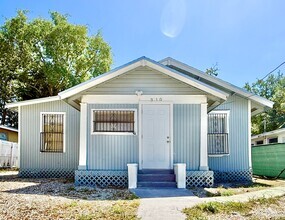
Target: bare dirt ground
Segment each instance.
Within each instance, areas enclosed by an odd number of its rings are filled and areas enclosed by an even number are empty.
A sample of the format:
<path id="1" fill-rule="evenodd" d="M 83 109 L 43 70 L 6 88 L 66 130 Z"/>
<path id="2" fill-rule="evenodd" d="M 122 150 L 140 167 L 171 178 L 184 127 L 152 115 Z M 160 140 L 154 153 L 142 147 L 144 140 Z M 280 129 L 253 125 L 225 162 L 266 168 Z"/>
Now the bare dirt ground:
<path id="1" fill-rule="evenodd" d="M 84 220 L 91 219 L 136 219 L 136 213 L 139 203 L 131 193 L 126 189 L 105 189 L 81 187 L 74 187 L 73 180 L 59 179 L 25 179 L 10 175 L 16 172 L 0 172 L 0 219 L 80 219 Z"/>

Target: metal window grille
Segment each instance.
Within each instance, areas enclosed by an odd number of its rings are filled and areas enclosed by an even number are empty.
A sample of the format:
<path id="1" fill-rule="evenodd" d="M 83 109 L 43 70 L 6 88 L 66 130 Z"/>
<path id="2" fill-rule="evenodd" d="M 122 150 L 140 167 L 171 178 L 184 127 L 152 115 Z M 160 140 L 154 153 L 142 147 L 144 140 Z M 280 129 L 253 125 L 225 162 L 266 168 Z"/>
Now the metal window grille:
<path id="1" fill-rule="evenodd" d="M 93 132 L 123 132 L 134 133 L 135 131 L 135 112 L 132 110 L 94 110 L 93 113 Z"/>
<path id="2" fill-rule="evenodd" d="M 210 155 L 229 154 L 228 139 L 228 126 L 227 122 L 228 120 L 227 116 L 228 117 L 227 113 L 210 113 L 208 116 L 208 154 Z"/>
<path id="3" fill-rule="evenodd" d="M 63 148 L 64 130 L 64 114 L 42 114 L 42 131 L 40 134 L 40 151 L 43 152 L 63 152 Z"/>

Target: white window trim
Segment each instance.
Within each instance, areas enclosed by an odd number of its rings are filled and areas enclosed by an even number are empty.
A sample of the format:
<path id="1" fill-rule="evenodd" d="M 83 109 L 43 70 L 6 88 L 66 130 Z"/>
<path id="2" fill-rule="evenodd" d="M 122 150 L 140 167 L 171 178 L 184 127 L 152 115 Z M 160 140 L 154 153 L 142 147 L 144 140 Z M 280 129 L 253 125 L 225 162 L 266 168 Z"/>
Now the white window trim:
<path id="1" fill-rule="evenodd" d="M 64 118 L 63 124 L 64 122 L 63 129 L 63 152 L 39 152 L 42 153 L 46 153 L 44 154 L 51 153 L 49 154 L 60 153 L 65 153 L 66 151 L 66 112 L 40 112 L 40 134 L 42 131 L 42 120 L 43 114 L 62 114 Z"/>
<path id="2" fill-rule="evenodd" d="M 229 153 L 227 154 L 221 154 L 215 155 L 211 154 L 213 155 L 209 154 L 211 155 L 208 154 L 208 157 L 220 157 L 229 156 L 230 154 L 230 137 L 229 133 L 230 129 L 229 128 L 229 124 L 230 110 L 214 110 L 210 112 L 209 111 L 208 115 L 213 114 L 217 114 L 222 113 L 222 114 L 226 113 L 227 115 L 227 120 L 226 133 L 228 133 L 228 149 Z"/>
<path id="3" fill-rule="evenodd" d="M 91 109 L 91 127 L 90 125 L 91 131 L 91 135 L 130 135 L 132 136 L 137 135 L 137 109 L 131 108 L 125 109 L 121 109 L 117 108 L 119 109 Z M 96 111 L 101 111 L 99 110 L 104 111 L 134 111 L 134 132 L 93 132 L 93 112 Z"/>

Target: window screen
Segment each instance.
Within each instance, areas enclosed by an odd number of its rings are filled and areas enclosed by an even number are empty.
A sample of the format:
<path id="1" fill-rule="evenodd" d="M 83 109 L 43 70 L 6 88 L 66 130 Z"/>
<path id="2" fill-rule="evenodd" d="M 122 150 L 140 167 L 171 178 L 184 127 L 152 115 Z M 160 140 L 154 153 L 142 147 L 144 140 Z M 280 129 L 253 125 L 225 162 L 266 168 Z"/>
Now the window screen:
<path id="1" fill-rule="evenodd" d="M 41 133 L 41 146 L 40 151 L 43 152 L 63 152 L 64 136 L 64 114 L 61 113 L 57 114 L 49 113 L 45 113 L 41 115 L 42 124 Z"/>
<path id="2" fill-rule="evenodd" d="M 135 111 L 133 110 L 94 110 L 93 113 L 93 132 L 119 132 L 134 133 L 135 131 Z"/>

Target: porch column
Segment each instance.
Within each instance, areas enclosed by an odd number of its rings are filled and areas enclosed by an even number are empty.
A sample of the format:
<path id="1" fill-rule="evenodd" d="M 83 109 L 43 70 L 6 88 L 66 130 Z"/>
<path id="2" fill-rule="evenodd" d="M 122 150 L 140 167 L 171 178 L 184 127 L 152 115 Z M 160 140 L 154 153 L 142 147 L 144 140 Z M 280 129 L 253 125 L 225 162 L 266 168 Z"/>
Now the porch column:
<path id="1" fill-rule="evenodd" d="M 80 140 L 79 159 L 79 163 L 78 170 L 86 170 L 87 152 L 87 139 L 86 141 L 87 135 L 87 103 L 80 103 Z"/>
<path id="2" fill-rule="evenodd" d="M 199 170 L 206 171 L 208 171 L 209 170 L 208 165 L 208 158 L 207 143 L 208 127 L 207 104 L 208 103 L 202 103 L 201 106 L 201 121 L 200 140 L 200 163 Z"/>

